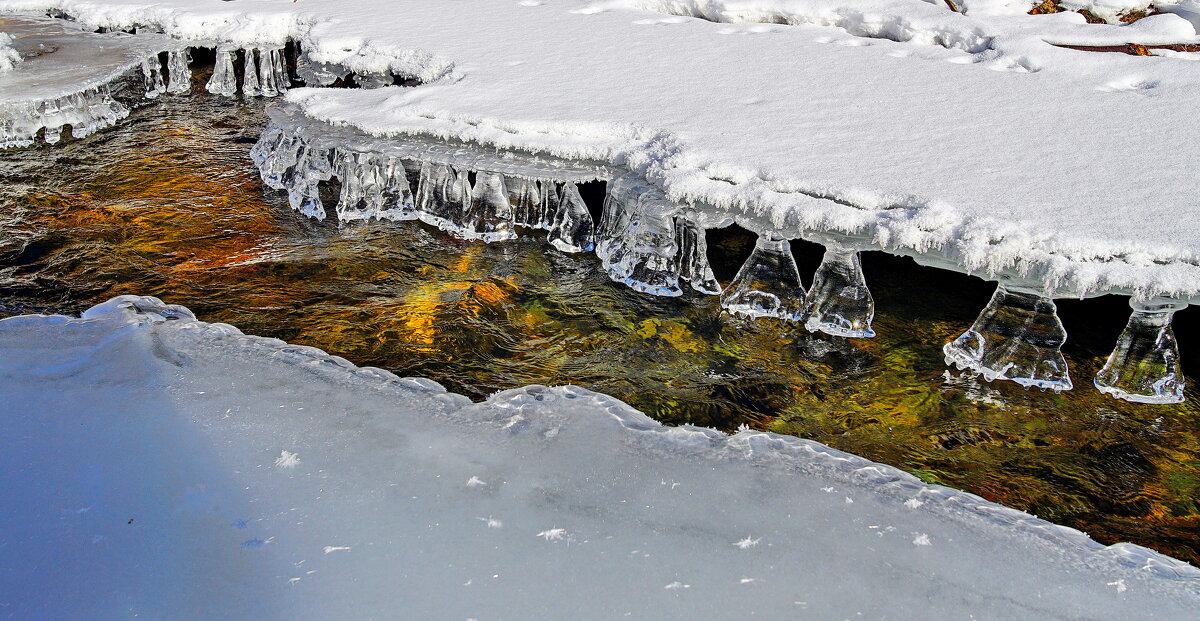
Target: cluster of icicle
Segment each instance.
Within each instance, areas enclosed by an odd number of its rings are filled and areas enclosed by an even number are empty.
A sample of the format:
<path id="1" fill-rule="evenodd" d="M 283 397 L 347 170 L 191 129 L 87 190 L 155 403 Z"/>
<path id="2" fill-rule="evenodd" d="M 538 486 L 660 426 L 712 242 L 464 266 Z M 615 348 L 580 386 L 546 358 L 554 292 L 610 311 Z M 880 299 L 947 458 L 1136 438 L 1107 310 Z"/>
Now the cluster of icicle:
<path id="1" fill-rule="evenodd" d="M 327 212 L 320 196 L 320 184 L 336 177 L 341 185 L 335 212 L 338 220 L 420 220 L 460 238 L 494 242 L 517 238 L 518 230 L 545 230 L 548 243 L 565 252 L 595 251 L 609 277 L 636 290 L 660 296 L 681 296 L 685 286 L 700 294 L 723 294 L 709 264 L 704 232 L 695 209 L 670 200 L 635 174 L 624 175 L 610 182 L 599 222 L 594 223 L 576 185 L 549 178 L 460 169 L 450 164 L 402 158 L 344 146 L 333 148 L 314 146 L 299 134 L 270 125 L 250 152 L 267 186 L 287 191 L 292 208 L 312 218 L 325 219 Z M 857 251 L 830 246 L 817 273 L 812 291 L 806 295 L 787 241 L 765 235 L 722 297 L 723 308 L 740 315 L 799 321 L 809 329 L 846 337 L 871 337 L 874 302 L 864 280 Z"/>
<path id="2" fill-rule="evenodd" d="M 978 373 L 988 380 L 1007 379 L 1024 386 L 1058 391 L 1070 390 L 1073 386 L 1061 348 L 1067 337 L 1053 301 L 1041 290 L 1002 280 L 991 300 L 970 328 L 943 348 L 947 364 Z M 1184 400 L 1185 379 L 1180 368 L 1179 351 L 1171 325 L 1173 314 L 1187 305 L 1178 301 L 1162 299 L 1143 301 L 1131 299 L 1132 314 L 1113 351 L 1094 379 L 1094 385 L 1102 392 L 1126 401 L 1155 404 L 1179 403 Z"/>
<path id="3" fill-rule="evenodd" d="M 242 95 L 248 97 L 275 97 L 287 91 L 291 83 L 286 64 L 286 57 L 283 48 L 247 48 L 242 50 L 240 55 L 243 65 L 241 88 Z M 238 93 L 237 72 L 235 66 L 239 56 L 237 48 L 227 45 L 222 45 L 217 48 L 213 73 L 205 88 L 213 94 L 234 98 Z"/>
<path id="4" fill-rule="evenodd" d="M 82 138 L 114 125 L 130 113 L 129 108 L 114 97 L 113 92 L 122 80 L 91 87 L 82 91 L 34 103 L 12 105 L 6 112 L 6 118 L 0 121 L 0 149 L 23 147 L 34 144 L 40 131 L 46 144 L 56 144 L 61 140 L 63 128 L 69 125 L 73 138 Z M 148 57 L 141 62 L 141 70 L 145 88 L 142 94 L 145 98 L 153 99 L 165 93 L 186 93 L 190 91 L 191 72 L 188 66 L 190 59 L 186 50 L 169 51 L 165 79 L 162 65 L 157 54 Z"/>
<path id="5" fill-rule="evenodd" d="M 753 251 L 724 291 L 709 266 L 702 218 L 696 207 L 673 202 L 638 175 L 627 174 L 610 181 L 599 221 L 595 225 L 576 184 L 551 178 L 459 169 L 454 165 L 382 154 L 368 148 L 315 146 L 301 135 L 271 125 L 250 152 L 267 186 L 287 192 L 291 207 L 312 218 L 323 219 L 327 216 L 319 185 L 337 177 L 341 184 L 335 212 L 338 220 L 420 220 L 460 238 L 494 242 L 517 238 L 518 230 L 545 230 L 548 243 L 565 252 L 595 251 L 609 277 L 638 291 L 661 296 L 680 296 L 685 285 L 696 293 L 721 296 L 721 306 L 732 314 L 753 318 L 774 318 L 840 337 L 862 338 L 873 337 L 874 301 L 863 274 L 858 249 L 830 241 L 810 287 L 806 291 L 788 241 L 769 232 L 760 233 Z M 1061 347 L 1067 337 L 1052 300 L 1043 293 L 1005 280 L 972 327 L 944 348 L 947 363 L 982 375 L 986 380 L 1007 379 L 1028 387 L 1062 391 L 1072 387 Z M 1162 300 L 1133 303 L 1134 313 L 1094 385 L 1116 398 L 1143 403 L 1175 403 L 1183 400 L 1184 381 L 1169 320 L 1182 304 Z"/>

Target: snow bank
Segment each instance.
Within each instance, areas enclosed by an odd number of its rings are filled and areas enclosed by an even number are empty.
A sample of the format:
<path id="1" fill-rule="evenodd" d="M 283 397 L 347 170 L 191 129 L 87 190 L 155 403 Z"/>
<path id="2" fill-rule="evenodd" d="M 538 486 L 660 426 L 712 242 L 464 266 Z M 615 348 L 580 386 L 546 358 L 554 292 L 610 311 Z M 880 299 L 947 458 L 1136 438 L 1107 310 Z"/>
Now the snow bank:
<path id="1" fill-rule="evenodd" d="M 476 2 L 467 10 L 447 10 L 441 3 L 323 0 L 196 3 L 179 0 L 0 0 L 0 10 L 61 9 L 92 26 L 148 25 L 174 36 L 243 45 L 297 39 L 314 59 L 370 72 L 394 72 L 427 82 L 416 89 L 296 90 L 288 96 L 315 118 L 381 136 L 419 134 L 609 163 L 641 173 L 675 200 L 699 202 L 817 235 L 827 231 L 863 236 L 889 252 L 917 255 L 934 264 L 986 275 L 1006 272 L 1041 281 L 1060 296 L 1109 292 L 1189 298 L 1200 291 L 1200 227 L 1187 218 L 1200 194 L 1200 179 L 1185 156 L 1200 139 L 1193 111 L 1200 66 L 1174 57 L 1084 53 L 1051 45 L 1161 44 L 1198 42 L 1185 8 L 1130 25 L 1090 25 L 1076 12 L 1028 16 L 1029 2 L 967 2 L 965 15 L 921 0 L 758 1 Z"/>
<path id="2" fill-rule="evenodd" d="M 23 316 L 0 321 L 0 598 L 0 610 L 14 618 L 347 618 L 747 618 L 969 618 L 1188 619 L 1200 604 L 1200 570 L 1131 544 L 1103 547 L 1082 534 L 809 441 L 749 431 L 730 436 L 694 427 L 665 428 L 615 399 L 573 387 L 515 389 L 475 404 L 426 380 L 403 379 L 307 348 L 244 335 L 228 325 L 197 322 L 186 309 L 126 295 L 87 311 L 82 318 Z"/>

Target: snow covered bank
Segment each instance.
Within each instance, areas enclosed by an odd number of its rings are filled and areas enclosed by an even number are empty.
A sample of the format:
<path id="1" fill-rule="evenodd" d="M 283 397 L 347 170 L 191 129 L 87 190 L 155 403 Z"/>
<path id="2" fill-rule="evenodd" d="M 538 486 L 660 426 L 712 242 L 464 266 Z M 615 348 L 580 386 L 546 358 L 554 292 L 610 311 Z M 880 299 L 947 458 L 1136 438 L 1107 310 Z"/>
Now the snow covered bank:
<path id="1" fill-rule="evenodd" d="M 30 316 L 0 320 L 0 579 L 0 610 L 14 618 L 46 617 L 363 618 L 732 618 L 968 618 L 1189 619 L 1200 604 L 1200 570 L 1133 545 L 1101 546 L 1081 534 L 946 488 L 927 486 L 893 469 L 798 439 L 746 431 L 732 436 L 690 427 L 665 428 L 616 400 L 573 387 L 508 390 L 476 405 L 427 381 L 400 379 L 303 347 L 242 335 L 232 327 L 195 321 L 186 309 L 126 296 L 91 309 L 81 318 Z"/>

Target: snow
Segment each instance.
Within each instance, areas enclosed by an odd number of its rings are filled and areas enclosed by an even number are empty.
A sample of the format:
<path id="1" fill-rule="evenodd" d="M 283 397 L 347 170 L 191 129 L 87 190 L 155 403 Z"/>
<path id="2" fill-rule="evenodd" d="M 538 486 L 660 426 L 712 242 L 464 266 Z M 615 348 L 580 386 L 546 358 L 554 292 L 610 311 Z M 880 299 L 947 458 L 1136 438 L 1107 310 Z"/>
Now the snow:
<path id="1" fill-rule="evenodd" d="M 242 334 L 230 326 L 196 321 L 186 309 L 125 295 L 87 311 L 82 318 L 24 315 L 0 323 L 0 611 L 12 618 L 578 618 L 790 618 L 1189 619 L 1200 604 L 1200 570 L 1133 545 L 1101 546 L 1080 533 L 945 487 L 931 486 L 889 467 L 799 439 L 747 431 L 729 435 L 692 426 L 666 428 L 617 400 L 575 387 L 526 386 L 474 403 L 427 380 L 402 379 L 308 348 Z"/>
<path id="2" fill-rule="evenodd" d="M 325 0 L 257 0 L 199 4 L 185 0 L 0 0 L 0 11 L 60 9 L 91 26 L 145 25 L 185 39 L 263 46 L 296 38 L 314 59 L 366 72 L 396 72 L 428 82 L 419 88 L 298 89 L 287 96 L 315 118 L 381 135 L 418 134 L 611 163 L 644 175 L 675 200 L 700 202 L 810 238 L 829 231 L 861 235 L 882 250 L 919 256 L 923 262 L 988 275 L 1003 271 L 1027 275 L 1062 296 L 1110 292 L 1187 297 L 1200 293 L 1200 227 L 1190 218 L 1200 187 L 1188 154 L 1200 137 L 1192 112 L 1200 66 L 1168 55 L 1146 57 L 1078 52 L 1051 44 L 1196 43 L 1192 2 L 1165 7 L 1172 12 L 1130 25 L 1090 25 L 1076 12 L 1028 16 L 1029 2 L 963 2 L 965 15 L 920 0 L 587 1 L 533 3 L 487 0 L 448 11 L 441 3 Z M 788 23 L 747 23 L 767 17 Z"/>
<path id="3" fill-rule="evenodd" d="M 22 55 L 12 46 L 13 40 L 12 36 L 4 32 L 0 32 L 0 73 L 9 71 L 22 61 Z"/>

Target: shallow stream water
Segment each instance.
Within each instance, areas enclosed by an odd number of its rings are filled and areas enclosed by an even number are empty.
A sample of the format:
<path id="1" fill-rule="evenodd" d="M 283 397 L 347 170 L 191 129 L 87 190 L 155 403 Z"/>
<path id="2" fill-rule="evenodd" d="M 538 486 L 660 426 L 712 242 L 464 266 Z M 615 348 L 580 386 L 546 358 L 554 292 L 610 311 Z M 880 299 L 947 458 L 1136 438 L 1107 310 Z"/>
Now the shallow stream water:
<path id="1" fill-rule="evenodd" d="M 1200 393 L 1189 389 L 1187 403 L 1175 406 L 1135 405 L 1114 400 L 1094 390 L 1090 382 L 1124 324 L 1129 308 L 1117 298 L 1059 303 L 1070 338 L 1065 349 L 1077 389 L 1061 394 L 1028 391 L 1005 381 L 991 384 L 946 369 L 940 347 L 967 327 L 992 293 L 992 284 L 877 253 L 866 253 L 863 266 L 879 308 L 875 339 L 847 341 L 769 320 L 747 321 L 723 315 L 715 297 L 654 298 L 610 282 L 592 255 L 564 255 L 535 237 L 497 244 L 459 241 L 415 222 L 342 224 L 310 221 L 290 210 L 283 195 L 263 188 L 246 154 L 265 123 L 261 102 L 234 103 L 198 94 L 145 107 L 117 128 L 59 146 L 0 153 L 0 315 L 42 311 L 73 313 L 121 293 L 149 294 L 188 307 L 204 320 L 231 323 L 248 332 L 321 348 L 356 362 L 432 379 L 478 400 L 498 390 L 529 384 L 577 384 L 621 398 L 667 424 L 691 423 L 733 431 L 739 425 L 807 437 L 1086 531 L 1101 542 L 1133 541 L 1200 565 Z M 753 245 L 753 234 L 730 229 L 709 232 L 710 257 L 718 278 L 727 283 Z M 807 281 L 820 258 L 820 248 L 800 241 L 793 246 Z M 1200 313 L 1183 310 L 1176 319 L 1183 351 L 1200 346 L 1187 327 Z"/>

